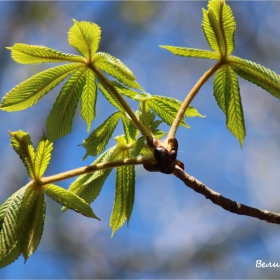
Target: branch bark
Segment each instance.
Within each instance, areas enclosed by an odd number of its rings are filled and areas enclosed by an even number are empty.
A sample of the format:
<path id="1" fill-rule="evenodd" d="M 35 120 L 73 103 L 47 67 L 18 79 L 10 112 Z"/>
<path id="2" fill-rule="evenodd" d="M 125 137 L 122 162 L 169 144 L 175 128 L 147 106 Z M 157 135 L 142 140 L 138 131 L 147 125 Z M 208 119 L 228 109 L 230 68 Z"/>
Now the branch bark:
<path id="1" fill-rule="evenodd" d="M 186 184 L 185 185 L 197 192 L 205 196 L 205 198 L 211 200 L 214 204 L 218 205 L 224 209 L 235 214 L 247 216 L 260 219 L 270 223 L 280 224 L 280 214 L 270 211 L 257 209 L 231 200 L 225 197 L 211 189 L 201 182 L 192 176 L 187 173 L 176 165 L 173 171 L 173 174 Z"/>

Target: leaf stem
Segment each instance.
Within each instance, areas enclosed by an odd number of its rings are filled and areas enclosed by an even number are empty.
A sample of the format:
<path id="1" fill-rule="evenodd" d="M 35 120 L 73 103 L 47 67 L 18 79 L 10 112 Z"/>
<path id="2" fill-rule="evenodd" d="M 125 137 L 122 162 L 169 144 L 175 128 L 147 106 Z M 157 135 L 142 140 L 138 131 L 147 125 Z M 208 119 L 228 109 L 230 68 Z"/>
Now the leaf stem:
<path id="1" fill-rule="evenodd" d="M 123 107 L 134 123 L 141 132 L 144 137 L 147 138 L 147 136 L 151 136 L 149 129 L 145 127 L 145 126 L 135 114 L 134 112 L 126 101 L 122 96 L 115 88 L 111 83 L 101 71 L 95 67 L 93 63 L 92 62 L 89 66 L 93 71 L 96 76 L 101 83 L 120 103 Z"/>
<path id="2" fill-rule="evenodd" d="M 206 72 L 203 75 L 197 82 L 191 90 L 186 97 L 179 110 L 171 126 L 167 136 L 167 139 L 174 137 L 175 137 L 177 130 L 180 125 L 182 118 L 184 118 L 185 113 L 189 105 L 200 89 L 204 83 L 206 83 L 211 76 L 225 63 L 225 61 L 221 59 L 213 66 Z"/>
<path id="3" fill-rule="evenodd" d="M 119 160 L 112 161 L 106 162 L 98 163 L 94 165 L 86 166 L 74 169 L 54 175 L 52 175 L 47 177 L 43 177 L 37 182 L 41 185 L 43 185 L 48 184 L 64 180 L 85 174 L 100 170 L 113 168 L 121 166 L 134 165 L 139 165 L 145 163 L 143 162 L 154 160 L 153 156 L 152 155 L 149 155 L 145 156 L 139 156 L 136 158 L 127 158 Z"/>

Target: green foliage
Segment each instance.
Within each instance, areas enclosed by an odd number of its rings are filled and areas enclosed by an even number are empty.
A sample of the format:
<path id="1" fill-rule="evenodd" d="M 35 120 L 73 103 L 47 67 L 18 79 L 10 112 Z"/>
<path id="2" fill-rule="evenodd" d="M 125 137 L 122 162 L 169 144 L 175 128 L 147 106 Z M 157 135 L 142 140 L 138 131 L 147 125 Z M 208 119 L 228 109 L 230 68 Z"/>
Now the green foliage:
<path id="1" fill-rule="evenodd" d="M 130 69 L 126 66 L 118 59 L 109 54 L 101 52 L 95 54 L 93 58 L 95 62 L 95 66 L 109 75 L 110 75 L 116 78 L 120 82 L 129 87 L 134 88 L 141 88 L 139 84 L 136 81 L 136 79 L 134 75 Z"/>
<path id="2" fill-rule="evenodd" d="M 70 185 L 69 190 L 83 199 L 88 203 L 93 202 L 99 194 L 105 181 L 113 169 L 102 169 L 97 171 L 92 174 L 84 174 L 80 176 Z M 94 165 L 98 163 L 108 162 L 113 160 L 117 158 L 119 151 L 117 145 L 112 147 L 106 151 L 95 160 L 91 165 Z M 63 207 L 63 211 L 67 209 L 67 207 Z"/>
<path id="3" fill-rule="evenodd" d="M 99 83 L 98 86 L 100 90 L 107 100 L 115 107 L 120 111 L 124 112 L 125 111 L 123 107 L 120 103 L 115 97 L 116 96 L 111 95 L 108 91 L 103 85 Z"/>
<path id="4" fill-rule="evenodd" d="M 234 35 L 236 27 L 235 21 L 230 8 L 223 0 L 218 1 L 214 0 L 208 1 L 208 9 L 207 11 L 203 9 L 203 18 L 202 27 L 206 38 L 210 47 L 213 50 L 222 57 L 226 57 L 230 55 L 234 48 Z"/>
<path id="5" fill-rule="evenodd" d="M 0 220 L 1 224 L 0 239 L 0 248 L 1 252 L 0 257 L 0 267 L 3 267 L 9 264 L 18 258 L 21 253 L 20 239 L 20 235 L 18 229 L 19 213 L 22 200 L 24 195 L 25 187 L 23 187 L 16 192 L 3 203 L 0 208 Z"/>
<path id="6" fill-rule="evenodd" d="M 0 267 L 3 267 L 9 264 L 18 258 L 21 253 L 24 257 L 25 261 L 35 252 L 40 242 L 42 236 L 44 225 L 46 207 L 44 193 L 52 199 L 65 206 L 88 217 L 94 218 L 98 219 L 88 204 L 82 199 L 73 193 L 62 188 L 51 184 L 41 186 L 39 185 L 31 185 L 23 187 L 4 202 L 0 208 L 0 222 L 1 226 L 0 237 Z"/>
<path id="7" fill-rule="evenodd" d="M 22 110 L 26 109 L 36 104 L 39 100 L 68 76 L 74 72 L 82 68 L 84 64 L 78 63 L 75 63 L 67 65 L 63 65 L 52 68 L 39 73 L 33 76 L 29 79 L 21 83 L 14 88 L 8 93 L 4 96 L 1 104 L 0 109 L 10 112 Z"/>
<path id="8" fill-rule="evenodd" d="M 87 132 L 89 132 L 90 131 L 91 123 L 95 117 L 96 113 L 95 108 L 96 110 L 97 89 L 96 83 L 95 82 L 95 78 L 93 73 L 90 69 L 86 69 L 85 74 L 85 82 L 83 90 L 81 96 L 81 104 L 80 111 L 81 115 L 86 122 L 87 124 Z"/>
<path id="9" fill-rule="evenodd" d="M 169 50 L 172 54 L 185 57 L 206 58 L 204 59 L 219 59 L 220 55 L 216 53 L 211 51 L 205 50 L 196 49 L 183 47 L 169 46 L 164 45 L 160 45 L 161 48 Z"/>
<path id="10" fill-rule="evenodd" d="M 21 253 L 23 255 L 26 261 L 30 255 L 34 253 L 38 246 L 43 232 L 45 213 L 45 199 L 41 190 L 42 189 L 30 187 L 23 187 L 20 189 L 9 198 L 4 203 L 0 208 L 0 221 L 1 225 L 0 238 L 1 246 L 0 263 L 0 267 L 3 267 L 9 264 L 18 258 Z"/>
<path id="11" fill-rule="evenodd" d="M 43 190 L 45 194 L 55 201 L 64 206 L 84 215 L 84 216 L 94 218 L 100 220 L 93 212 L 89 205 L 81 198 L 75 194 L 60 187 L 52 184 L 48 184 L 43 186 Z"/>
<path id="12" fill-rule="evenodd" d="M 276 97 L 280 99 L 280 77 L 274 72 L 254 62 L 236 57 L 230 56 L 228 60 L 229 64 L 236 73 L 236 74 L 245 79 L 257 85 L 270 93 Z"/>
<path id="13" fill-rule="evenodd" d="M 184 103 L 174 98 L 150 94 L 142 89 L 132 71 L 118 59 L 104 52 L 97 52 L 101 38 L 101 28 L 94 23 L 73 20 L 74 24 L 68 31 L 68 43 L 82 55 L 68 54 L 48 47 L 18 43 L 9 48 L 13 59 L 17 62 L 23 64 L 52 63 L 66 63 L 41 72 L 22 82 L 5 95 L 0 106 L 1 110 L 12 112 L 26 109 L 34 105 L 45 95 L 67 78 L 51 110 L 46 123 L 48 138 L 44 133 L 35 151 L 29 134 L 20 130 L 16 132 L 10 132 L 12 147 L 19 156 L 32 180 L 7 199 L 0 207 L 0 267 L 4 267 L 14 261 L 22 254 L 26 261 L 34 253 L 40 242 L 43 232 L 46 208 L 45 195 L 62 205 L 62 210 L 71 209 L 85 216 L 98 219 L 89 205 L 98 197 L 106 180 L 112 171 L 112 166 L 116 167 L 115 199 L 110 220 L 113 235 L 127 220 L 127 225 L 132 214 L 135 191 L 135 169 L 132 160 L 137 164 L 145 162 L 148 158 L 154 164 L 154 149 L 151 144 L 145 143 L 151 136 L 160 140 L 166 133 L 159 128 L 162 122 L 172 127 L 180 109 L 182 118 L 175 125 L 190 128 L 184 118 L 195 117 L 205 117 L 189 104 L 200 88 L 210 77 L 214 74 L 213 93 L 218 105 L 225 114 L 227 127 L 242 146 L 246 133 L 242 103 L 237 75 L 261 87 L 280 99 L 280 78 L 276 73 L 256 63 L 232 55 L 236 25 L 231 9 L 223 0 L 209 0 L 207 10 L 203 10 L 202 30 L 212 51 L 181 47 L 161 45 L 160 47 L 180 56 L 217 60 L 216 64 L 204 74 L 187 97 Z M 80 100 L 80 114 L 85 121 L 89 132 L 96 113 L 97 93 L 98 89 L 117 110 L 109 115 L 103 123 L 93 130 L 81 145 L 86 149 L 86 156 L 98 156 L 90 166 L 77 171 L 65 173 L 63 178 L 55 175 L 45 178 L 43 176 L 51 160 L 53 141 L 71 132 L 73 120 L 77 106 Z M 124 135 L 115 137 L 116 145 L 104 151 L 120 120 L 122 121 Z M 52 183 L 72 177 L 80 175 L 66 190 Z M 138 104 L 139 109 L 135 113 L 126 102 L 127 97 Z M 116 79 L 110 82 L 101 71 Z M 186 105 L 187 110 L 181 110 L 182 105 Z"/>
<path id="14" fill-rule="evenodd" d="M 236 24 L 231 10 L 224 0 L 210 0 L 208 3 L 208 10 L 203 9 L 203 15 L 202 28 L 209 45 L 214 52 L 210 51 L 180 47 L 160 45 L 160 47 L 168 50 L 172 53 L 180 56 L 201 58 L 216 59 L 220 62 L 220 67 L 216 73 L 213 86 L 214 90 L 214 96 L 217 102 L 218 106 L 222 109 L 226 116 L 226 125 L 231 132 L 238 140 L 241 146 L 242 146 L 246 133 L 244 116 L 238 81 L 235 73 L 241 77 L 261 87 L 269 92 L 276 97 L 280 99 L 280 80 L 279 75 L 259 64 L 237 57 L 230 55 L 234 49 L 234 37 L 236 28 Z"/>
<path id="15" fill-rule="evenodd" d="M 122 112 L 117 112 L 113 114 L 91 133 L 88 138 L 84 140 L 83 146 L 87 151 L 86 155 L 84 157 L 85 159 L 88 155 L 92 155 L 94 156 L 100 154 L 105 148 L 115 129 L 120 118 L 122 114 Z"/>
<path id="16" fill-rule="evenodd" d="M 85 83 L 86 79 L 85 68 L 80 71 L 76 71 L 71 77 L 65 84 L 61 90 L 59 95 L 56 100 L 50 113 L 47 119 L 46 127 L 47 127 L 49 137 L 52 141 L 66 135 L 71 131 L 72 127 L 72 123 L 77 105 L 83 90 Z"/>
<path id="17" fill-rule="evenodd" d="M 35 154 L 32 142 L 30 136 L 26 133 L 20 130 L 17 132 L 8 132 L 10 133 L 11 141 L 11 145 L 15 151 L 19 156 L 24 164 L 27 171 L 30 177 L 34 179 L 36 177 L 34 168 L 34 164 Z"/>
<path id="18" fill-rule="evenodd" d="M 79 62 L 83 63 L 84 62 L 84 58 L 82 56 L 78 56 L 70 54 L 63 53 L 61 52 L 44 46 L 30 45 L 20 43 L 16 43 L 11 47 L 7 47 L 7 49 L 11 50 L 11 55 L 14 60 L 19 63 L 24 64 L 31 64 L 44 63 L 53 62 L 51 63 L 68 62 L 70 61 L 75 62 Z"/>
<path id="19" fill-rule="evenodd" d="M 53 147 L 53 143 L 49 141 L 45 135 L 44 133 L 40 141 L 36 150 L 36 152 L 34 160 L 34 167 L 35 173 L 38 178 L 41 178 L 45 172 L 49 164 L 51 158 Z"/>
<path id="20" fill-rule="evenodd" d="M 136 138 L 138 134 L 138 130 L 137 129 L 131 121 L 131 119 L 127 117 L 127 116 L 123 114 L 121 117 L 122 117 L 122 121 L 124 130 L 124 132 L 126 139 L 127 143 L 133 143 Z"/>
<path id="21" fill-rule="evenodd" d="M 157 114 L 162 120 L 163 121 L 169 125 L 171 125 L 172 124 L 179 109 L 182 104 L 182 102 L 176 99 L 169 97 L 157 96 L 155 95 L 150 99 L 146 101 L 147 106 Z M 196 116 L 203 117 L 196 109 L 190 106 L 186 109 L 185 116 L 188 117 L 194 117 Z M 190 126 L 186 124 L 184 119 L 181 120 L 181 125 L 187 128 L 190 128 Z"/>
<path id="22" fill-rule="evenodd" d="M 31 139 L 28 133 L 27 133 L 20 130 L 16 132 L 10 132 L 11 144 L 15 151 L 20 157 L 24 164 L 29 175 L 33 179 L 38 179 L 43 176 L 50 161 L 51 157 L 51 153 L 53 148 L 53 144 L 48 140 L 44 134 L 43 135 L 35 153 Z"/>
<path id="23" fill-rule="evenodd" d="M 118 167 L 116 173 L 116 188 L 114 204 L 113 209 L 110 220 L 110 225 L 112 228 L 112 237 L 117 229 L 121 227 L 126 219 L 128 223 L 132 212 L 134 202 L 135 186 L 135 173 L 134 166 L 124 166 L 122 167 Z M 128 153 L 124 151 L 122 154 L 122 157 L 125 158 L 129 156 Z"/>
<path id="24" fill-rule="evenodd" d="M 44 71 L 19 84 L 5 95 L 0 106 L 0 109 L 11 112 L 26 109 L 36 104 L 39 100 L 67 77 L 72 74 L 72 75 L 62 88 L 58 97 L 47 119 L 47 130 L 50 139 L 54 140 L 67 134 L 72 130 L 72 122 L 78 102 L 81 98 L 81 114 L 87 124 L 88 132 L 90 129 L 90 125 L 95 116 L 95 106 L 97 93 L 96 80 L 96 72 L 101 70 L 117 79 L 122 83 L 130 87 L 137 88 L 141 88 L 131 70 L 118 59 L 109 54 L 102 52 L 97 52 L 101 36 L 101 31 L 99 26 L 93 23 L 83 21 L 79 22 L 74 19 L 74 25 L 69 29 L 68 38 L 69 44 L 78 50 L 84 56 L 79 56 L 60 52 L 51 48 L 33 45 L 17 44 L 7 49 L 11 50 L 12 58 L 17 62 L 25 64 L 52 62 L 50 63 L 67 62 L 68 64 L 55 67 Z"/>
<path id="25" fill-rule="evenodd" d="M 245 129 L 244 117 L 241 100 L 238 81 L 236 75 L 230 67 L 226 66 L 218 70 L 215 76 L 214 83 L 214 95 L 219 106 L 222 109 L 226 116 L 226 123 L 228 128 L 236 137 L 239 141 L 241 147 L 246 134 Z"/>
<path id="26" fill-rule="evenodd" d="M 19 220 L 18 225 L 20 236 L 20 241 L 22 253 L 26 261 L 30 255 L 34 253 L 38 246 L 40 242 L 42 236 L 44 225 L 46 207 L 45 202 L 45 198 L 41 189 L 39 188 L 34 188 L 30 186 L 25 191 L 19 214 Z"/>
<path id="27" fill-rule="evenodd" d="M 41 179 L 45 172 L 50 161 L 53 147 L 53 143 L 48 140 L 44 133 L 35 152 L 32 143 L 30 136 L 25 132 L 20 130 L 16 132 L 10 132 L 12 146 L 23 162 L 29 175 L 33 180 L 25 186 L 21 188 L 4 202 L 0 207 L 0 267 L 4 267 L 14 261 L 22 254 L 26 261 L 36 250 L 40 242 L 43 232 L 46 208 L 45 198 L 44 193 L 59 203 L 69 208 L 86 216 L 98 219 L 88 204 L 81 198 L 75 194 L 60 187 L 50 184 L 42 184 Z"/>
<path id="28" fill-rule="evenodd" d="M 97 50 L 98 49 L 101 37 L 101 30 L 99 26 L 97 24 L 83 21 L 79 22 L 74 19 L 73 18 L 74 24 L 69 30 L 68 35 L 68 41 L 71 46 L 75 48 L 89 61 L 91 61 L 92 56 Z"/>

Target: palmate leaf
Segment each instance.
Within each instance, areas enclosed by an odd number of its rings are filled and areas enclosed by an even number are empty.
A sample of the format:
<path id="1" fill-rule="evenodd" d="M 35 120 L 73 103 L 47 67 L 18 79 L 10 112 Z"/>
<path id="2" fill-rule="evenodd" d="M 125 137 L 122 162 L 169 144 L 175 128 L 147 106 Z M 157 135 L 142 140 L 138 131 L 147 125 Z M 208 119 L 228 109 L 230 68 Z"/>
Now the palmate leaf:
<path id="1" fill-rule="evenodd" d="M 72 64 L 62 65 L 48 69 L 37 74 L 19 84 L 15 87 L 3 97 L 0 109 L 11 112 L 23 110 L 36 104 L 39 100 L 41 98 L 56 86 L 68 76 L 72 73 L 83 67 L 83 64 L 79 63 L 74 63 Z"/>
<path id="2" fill-rule="evenodd" d="M 21 253 L 21 249 L 20 244 L 18 226 L 19 216 L 21 208 L 21 204 L 25 193 L 26 187 L 22 187 L 5 201 L 0 207 L 0 263 L 0 267 L 3 267 L 11 263 L 17 259 Z"/>
<path id="3" fill-rule="evenodd" d="M 210 51 L 197 49 L 182 47 L 168 46 L 164 45 L 160 45 L 161 48 L 166 49 L 172 53 L 172 54 L 187 57 L 192 57 L 208 59 L 219 59 L 219 55 L 217 53 Z"/>
<path id="4" fill-rule="evenodd" d="M 9 132 L 11 139 L 11 144 L 16 153 L 18 154 L 24 164 L 27 171 L 30 177 L 34 179 L 36 177 L 36 173 L 34 169 L 34 162 L 35 154 L 32 142 L 30 137 L 27 133 L 20 130 L 16 132 Z"/>
<path id="5" fill-rule="evenodd" d="M 208 42 L 210 47 L 217 53 L 225 57 L 230 55 L 234 48 L 234 36 L 236 25 L 230 7 L 226 4 L 224 0 L 210 0 L 208 3 L 208 9 L 207 11 L 203 9 L 203 18 L 202 27 L 206 38 Z"/>
<path id="6" fill-rule="evenodd" d="M 88 155 L 92 155 L 95 156 L 102 152 L 105 148 L 115 129 L 119 120 L 123 113 L 119 111 L 110 116 L 105 122 L 98 127 L 90 134 L 88 138 L 85 139 L 82 145 L 87 151 L 86 155 L 84 157 L 85 159 Z"/>
<path id="7" fill-rule="evenodd" d="M 82 215 L 100 220 L 93 212 L 89 205 L 81 198 L 75 194 L 60 187 L 52 184 L 48 184 L 43 186 L 44 193 L 52 199 L 62 205 L 75 211 L 76 212 L 81 213 Z"/>
<path id="8" fill-rule="evenodd" d="M 115 197 L 113 209 L 110 219 L 110 225 L 112 228 L 112 237 L 116 231 L 122 226 L 126 219 L 128 223 L 132 212 L 134 202 L 135 186 L 135 170 L 133 165 L 129 166 L 123 166 L 117 168 Z M 124 158 L 129 156 L 128 151 L 123 151 L 122 156 Z"/>
<path id="9" fill-rule="evenodd" d="M 111 173 L 112 169 L 102 169 L 89 174 L 84 174 L 78 177 L 70 186 L 68 190 L 73 193 L 77 195 L 83 199 L 89 204 L 94 201 L 99 194 L 106 180 L 110 173 Z M 94 165 L 98 163 L 107 162 L 114 160 L 118 156 L 118 152 L 116 149 L 117 145 L 112 147 L 106 151 L 95 160 L 91 165 Z M 63 207 L 62 210 L 65 211 L 68 207 Z"/>
<path id="10" fill-rule="evenodd" d="M 48 140 L 45 135 L 43 135 L 37 147 L 34 161 L 34 165 L 35 173 L 37 178 L 41 178 L 45 172 L 47 168 L 50 161 L 53 148 L 53 143 Z"/>
<path id="11" fill-rule="evenodd" d="M 230 56 L 228 59 L 229 64 L 236 74 L 245 79 L 257 85 L 270 93 L 276 97 L 280 99 L 280 77 L 274 72 L 254 62 L 236 57 Z"/>
<path id="12" fill-rule="evenodd" d="M 44 194 L 41 188 L 34 188 L 33 186 L 27 188 L 24 194 L 23 200 L 21 206 L 18 224 L 18 228 L 20 239 L 21 251 L 26 261 L 36 250 L 40 242 L 42 235 L 44 226 L 45 214 L 46 207 Z"/>
<path id="13" fill-rule="evenodd" d="M 72 128 L 72 124 L 75 112 L 78 102 L 83 90 L 86 80 L 86 72 L 84 67 L 81 71 L 76 71 L 69 79 L 62 88 L 59 94 L 47 119 L 46 125 L 48 134 L 50 140 L 54 140 L 58 138 L 66 135 L 70 132 Z"/>
<path id="14" fill-rule="evenodd" d="M 91 131 L 90 130 L 91 124 L 96 114 L 96 110 L 97 91 L 97 87 L 95 82 L 95 78 L 93 72 L 89 69 L 87 69 L 85 73 L 86 78 L 84 87 L 82 92 L 81 99 L 81 107 L 80 111 L 81 115 L 86 122 L 87 124 L 87 132 Z"/>
<path id="15" fill-rule="evenodd" d="M 65 62 L 85 62 L 85 60 L 82 56 L 78 56 L 70 54 L 63 53 L 54 49 L 49 48 L 44 46 L 30 45 L 20 43 L 16 43 L 11 47 L 7 47 L 7 49 L 11 50 L 11 55 L 14 60 L 19 63 L 24 64 L 32 64 L 52 62 L 52 63 Z"/>
<path id="16" fill-rule="evenodd" d="M 150 98 L 146 103 L 150 109 L 154 111 L 163 121 L 169 125 L 171 125 L 174 120 L 177 113 L 182 103 L 182 102 L 176 99 L 169 97 L 160 96 L 154 95 L 151 100 Z M 199 113 L 196 109 L 190 106 L 189 106 L 185 113 L 186 118 L 187 117 L 196 117 L 194 116 L 205 117 Z M 182 119 L 180 124 L 186 128 L 190 128 L 191 127 L 186 124 L 184 119 Z"/>
<path id="17" fill-rule="evenodd" d="M 219 106 L 223 111 L 226 115 L 226 123 L 228 128 L 232 133 L 239 141 L 241 147 L 242 145 L 246 134 L 244 116 L 243 111 L 239 89 L 238 81 L 236 75 L 232 69 L 228 66 L 224 66 L 224 67 L 218 70 L 215 76 L 214 83 L 214 95 Z"/>
<path id="18" fill-rule="evenodd" d="M 97 24 L 89 22 L 83 21 L 79 22 L 74 19 L 73 18 L 74 24 L 69 30 L 68 35 L 68 40 L 69 44 L 78 50 L 82 55 L 86 57 L 89 62 L 92 58 L 92 56 L 98 49 L 99 44 L 101 37 L 101 30 L 99 26 Z"/>
<path id="19" fill-rule="evenodd" d="M 140 88 L 142 87 L 138 84 L 134 75 L 130 69 L 118 59 L 107 53 L 101 52 L 97 52 L 99 53 L 94 54 L 93 59 L 94 65 L 99 69 L 103 71 L 109 75 L 115 78 L 120 82 L 129 87 L 134 88 Z"/>

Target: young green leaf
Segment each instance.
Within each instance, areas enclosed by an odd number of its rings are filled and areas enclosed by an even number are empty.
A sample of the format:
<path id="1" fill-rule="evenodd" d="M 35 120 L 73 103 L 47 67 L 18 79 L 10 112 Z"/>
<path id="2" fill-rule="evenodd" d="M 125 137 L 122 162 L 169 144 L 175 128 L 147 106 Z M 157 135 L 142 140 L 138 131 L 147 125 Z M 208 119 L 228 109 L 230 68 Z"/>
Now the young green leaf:
<path id="1" fill-rule="evenodd" d="M 21 208 L 21 204 L 25 193 L 26 187 L 22 187 L 5 201 L 0 207 L 0 263 L 0 267 L 3 267 L 11 263 L 17 259 L 21 253 L 21 248 L 20 244 L 18 226 L 19 216 Z"/>
<path id="2" fill-rule="evenodd" d="M 37 147 L 34 161 L 34 165 L 35 173 L 37 178 L 41 178 L 45 172 L 47 168 L 51 158 L 51 154 L 53 149 L 53 143 L 48 140 L 45 135 L 43 135 Z"/>
<path id="3" fill-rule="evenodd" d="M 151 132 L 152 131 L 153 131 L 158 128 L 159 125 L 163 123 L 163 121 L 159 120 L 155 120 L 157 121 L 153 121 L 150 125 Z"/>
<path id="4" fill-rule="evenodd" d="M 90 127 L 92 122 L 95 117 L 96 113 L 95 109 L 96 107 L 97 93 L 97 87 L 95 81 L 95 77 L 93 73 L 90 69 L 87 69 L 85 73 L 86 77 L 84 88 L 82 92 L 81 99 L 81 110 L 80 108 L 81 115 L 86 122 L 87 124 L 87 132 L 91 131 L 90 130 Z"/>
<path id="5" fill-rule="evenodd" d="M 226 115 L 226 122 L 228 128 L 232 133 L 239 141 L 241 147 L 242 145 L 246 134 L 244 116 L 243 111 L 239 89 L 238 81 L 235 73 L 229 66 L 225 66 L 217 71 L 214 81 L 214 95 L 219 106 L 223 111 Z"/>
<path id="6" fill-rule="evenodd" d="M 155 129 L 153 132 L 153 136 L 157 139 L 161 139 L 162 137 L 166 136 L 167 133 L 159 129 Z"/>
<path id="7" fill-rule="evenodd" d="M 110 220 L 110 225 L 112 228 L 112 237 L 116 231 L 122 226 L 126 219 L 128 223 L 132 212 L 134 202 L 135 186 L 135 171 L 134 166 L 123 166 L 117 168 L 116 187 L 115 197 L 113 209 Z M 123 151 L 123 157 L 127 157 L 128 153 Z"/>
<path id="8" fill-rule="evenodd" d="M 11 139 L 11 144 L 16 153 L 18 154 L 24 164 L 26 169 L 28 173 L 31 178 L 35 179 L 36 175 L 34 168 L 34 161 L 35 155 L 33 145 L 30 138 L 29 134 L 20 130 L 16 132 L 9 132 Z"/>
<path id="9" fill-rule="evenodd" d="M 41 98 L 56 86 L 68 76 L 72 73 L 83 67 L 83 64 L 79 63 L 74 63 L 72 64 L 62 65 L 46 70 L 35 75 L 19 84 L 15 87 L 3 97 L 0 109 L 10 112 L 23 110 L 36 104 L 39 100 Z"/>
<path id="10" fill-rule="evenodd" d="M 34 188 L 33 186 L 27 188 L 24 195 L 21 205 L 20 213 L 19 217 L 18 228 L 20 236 L 20 240 L 21 250 L 24 257 L 26 261 L 36 250 L 40 242 L 42 235 L 44 226 L 45 214 L 46 207 L 44 194 L 41 188 Z"/>
<path id="11" fill-rule="evenodd" d="M 205 50 L 196 49 L 183 47 L 179 47 L 163 45 L 160 45 L 161 48 L 166 49 L 175 55 L 187 57 L 192 57 L 208 59 L 219 59 L 219 55 L 216 53 L 211 51 Z"/>
<path id="12" fill-rule="evenodd" d="M 90 134 L 88 138 L 85 139 L 82 145 L 87 151 L 86 155 L 84 157 L 85 159 L 88 155 L 92 155 L 95 156 L 102 152 L 105 148 L 115 129 L 119 120 L 123 113 L 119 111 L 110 116 L 105 122 L 98 127 Z"/>
<path id="13" fill-rule="evenodd" d="M 140 120 L 148 126 L 150 126 L 154 121 L 156 116 L 154 112 L 149 109 L 146 108 L 146 101 L 142 101 L 144 102 L 140 102 L 140 105 L 141 111 L 137 111 L 136 114 L 138 115 Z"/>
<path id="14" fill-rule="evenodd" d="M 135 141 L 138 134 L 138 131 L 132 122 L 131 119 L 124 114 L 122 116 L 122 121 L 124 130 L 127 143 L 131 143 Z"/>
<path id="15" fill-rule="evenodd" d="M 93 212 L 89 205 L 81 198 L 75 194 L 60 187 L 52 184 L 48 184 L 43 186 L 44 193 L 52 199 L 60 204 L 77 212 L 82 214 L 82 215 L 100 220 Z"/>
<path id="16" fill-rule="evenodd" d="M 149 108 L 155 112 L 163 121 L 169 125 L 171 125 L 182 103 L 182 102 L 176 99 L 169 97 L 160 96 L 154 95 L 153 98 L 147 101 L 146 102 Z M 203 117 L 195 108 L 189 106 L 185 114 L 186 117 L 194 117 L 196 116 Z M 191 127 L 186 124 L 184 119 L 181 120 L 181 125 L 187 128 Z"/>
<path id="17" fill-rule="evenodd" d="M 101 52 L 99 52 L 94 55 L 93 60 L 94 65 L 99 69 L 110 75 L 118 80 L 125 85 L 132 88 L 141 88 L 141 87 L 136 81 L 136 79 L 134 75 L 130 69 L 118 59 L 107 53 Z"/>
<path id="18" fill-rule="evenodd" d="M 142 135 L 141 137 L 137 139 L 131 150 L 131 153 L 132 157 L 137 157 L 140 153 L 143 147 L 145 142 L 145 139 Z"/>
<path id="19" fill-rule="evenodd" d="M 120 94 L 124 95 L 130 98 L 135 99 L 135 96 L 140 93 L 136 91 L 126 87 L 119 83 L 120 82 L 115 81 L 111 81 L 111 82 Z"/>
<path id="20" fill-rule="evenodd" d="M 224 0 L 210 0 L 208 3 L 208 9 L 207 11 L 203 9 L 203 18 L 202 27 L 206 38 L 208 42 L 210 47 L 218 54 L 224 57 L 226 57 L 230 55 L 234 48 L 234 36 L 236 25 L 230 7 L 226 4 Z"/>
<path id="21" fill-rule="evenodd" d="M 46 127 L 47 127 L 49 139 L 54 140 L 61 137 L 66 135 L 70 132 L 72 128 L 72 124 L 76 108 L 84 87 L 86 79 L 85 69 L 76 72 L 72 75 L 62 88 L 59 94 L 47 119 Z"/>
<path id="22" fill-rule="evenodd" d="M 254 62 L 236 57 L 230 56 L 228 59 L 229 64 L 236 74 L 245 79 L 257 85 L 270 93 L 276 97 L 280 99 L 280 77 L 274 72 Z"/>
<path id="23" fill-rule="evenodd" d="M 97 24 L 89 22 L 83 21 L 79 22 L 74 19 L 73 18 L 74 24 L 69 30 L 68 35 L 68 40 L 69 44 L 78 50 L 82 55 L 86 57 L 88 61 L 91 61 L 92 57 L 93 54 L 98 50 L 99 44 L 101 37 L 101 30 L 99 26 Z"/>
<path id="24" fill-rule="evenodd" d="M 124 109 L 120 103 L 115 97 L 114 95 L 110 94 L 104 86 L 100 83 L 98 83 L 98 86 L 100 90 L 107 100 L 115 107 L 120 111 L 124 111 Z"/>
<path id="25" fill-rule="evenodd" d="M 14 60 L 19 63 L 24 64 L 32 64 L 52 62 L 52 63 L 65 62 L 85 62 L 85 60 L 82 56 L 78 56 L 70 54 L 63 53 L 54 49 L 49 48 L 44 46 L 30 45 L 20 43 L 16 43 L 11 47 L 7 47 L 7 49 L 11 50 L 11 55 Z"/>
<path id="26" fill-rule="evenodd" d="M 224 68 L 220 68 L 216 73 L 214 79 L 214 84 L 213 82 L 214 90 L 214 96 L 218 105 L 225 114 L 227 114 L 229 99 L 228 101 L 229 97 L 228 91 L 226 92 L 225 93 L 225 89 L 229 90 L 229 87 L 226 86 L 228 82 L 227 76 L 228 72 Z"/>
<path id="27" fill-rule="evenodd" d="M 16 242 L 13 247 L 12 246 L 8 252 L 7 251 L 5 248 L 4 241 L 5 241 L 4 239 L 0 239 L 0 268 L 2 268 L 10 264 L 16 260 L 20 256 L 21 252 L 20 244 L 18 240 Z"/>
<path id="28" fill-rule="evenodd" d="M 221 54 L 218 42 L 214 31 L 212 26 L 211 25 L 208 15 L 208 11 L 202 9 L 203 15 L 202 28 L 207 41 L 211 49 L 217 53 L 217 54 Z"/>
<path id="29" fill-rule="evenodd" d="M 77 195 L 83 199 L 89 204 L 94 201 L 99 194 L 106 180 L 110 173 L 111 173 L 112 169 L 102 169 L 89 174 L 84 174 L 78 177 L 70 186 L 68 190 L 73 193 Z M 114 160 L 117 157 L 118 153 L 116 150 L 116 146 L 114 146 L 106 151 L 94 161 L 91 165 L 94 165 L 98 163 L 106 162 Z M 68 208 L 63 206 L 62 210 L 64 211 Z"/>

